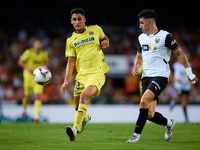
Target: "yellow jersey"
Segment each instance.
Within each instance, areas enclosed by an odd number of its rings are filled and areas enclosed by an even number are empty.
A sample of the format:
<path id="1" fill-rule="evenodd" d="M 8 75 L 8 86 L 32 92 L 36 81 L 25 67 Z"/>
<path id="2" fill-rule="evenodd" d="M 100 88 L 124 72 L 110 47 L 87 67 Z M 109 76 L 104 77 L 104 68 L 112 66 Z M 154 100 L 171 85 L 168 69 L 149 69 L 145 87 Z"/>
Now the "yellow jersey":
<path id="1" fill-rule="evenodd" d="M 49 58 L 48 57 L 48 53 L 46 51 L 42 50 L 39 51 L 39 53 L 36 53 L 34 49 L 35 48 L 31 48 L 26 50 L 25 51 L 20 57 L 20 60 L 24 62 L 25 62 L 25 64 L 29 67 L 33 69 L 33 71 L 38 67 L 43 66 L 45 62 L 47 62 Z M 23 70 L 23 76 L 26 78 L 30 78 L 28 77 L 32 78 L 32 74 L 26 69 Z"/>
<path id="2" fill-rule="evenodd" d="M 100 41 L 101 40 L 103 39 L 105 35 L 102 29 L 97 25 L 93 25 L 91 26 L 86 26 L 86 29 L 81 33 L 79 33 L 73 32 L 71 37 L 68 38 L 66 44 L 66 51 L 65 53 L 66 57 L 76 57 L 76 65 L 77 73 L 89 73 L 103 71 L 101 72 L 106 73 L 109 69 L 105 62 L 105 58 L 101 48 Z"/>

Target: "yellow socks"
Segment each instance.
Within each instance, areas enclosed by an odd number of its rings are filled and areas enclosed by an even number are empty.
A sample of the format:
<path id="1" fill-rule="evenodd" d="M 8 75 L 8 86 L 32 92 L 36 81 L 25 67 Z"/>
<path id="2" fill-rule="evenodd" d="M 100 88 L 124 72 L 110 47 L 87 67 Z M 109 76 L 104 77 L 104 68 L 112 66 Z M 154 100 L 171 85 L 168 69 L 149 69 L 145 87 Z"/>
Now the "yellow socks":
<path id="1" fill-rule="evenodd" d="M 42 102 L 41 100 L 35 100 L 34 103 L 35 119 L 39 119 L 40 113 Z"/>
<path id="2" fill-rule="evenodd" d="M 79 106 L 75 116 L 74 125 L 75 128 L 78 129 L 79 129 L 79 128 L 81 124 L 84 119 L 86 120 L 87 118 L 86 119 L 87 113 L 87 105 L 82 103 L 80 104 L 79 105 Z"/>
<path id="3" fill-rule="evenodd" d="M 26 111 L 26 109 L 29 103 L 30 102 L 27 102 L 26 98 L 23 98 L 22 101 L 22 106 L 25 113 Z"/>
<path id="4" fill-rule="evenodd" d="M 83 120 L 84 121 L 86 121 L 88 117 L 87 115 L 87 111 Z"/>

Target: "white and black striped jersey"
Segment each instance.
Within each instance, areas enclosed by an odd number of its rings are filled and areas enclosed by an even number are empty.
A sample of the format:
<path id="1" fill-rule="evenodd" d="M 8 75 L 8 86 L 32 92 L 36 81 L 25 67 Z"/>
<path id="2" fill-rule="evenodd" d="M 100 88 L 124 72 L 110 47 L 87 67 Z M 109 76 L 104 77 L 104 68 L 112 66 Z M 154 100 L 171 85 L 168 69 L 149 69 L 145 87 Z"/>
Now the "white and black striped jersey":
<path id="1" fill-rule="evenodd" d="M 168 32 L 163 30 L 159 30 L 158 32 L 152 35 L 148 35 L 143 33 L 140 35 L 139 34 L 137 47 L 138 49 L 138 53 L 142 53 L 143 65 L 143 69 L 142 78 L 145 77 L 156 77 L 156 76 L 169 78 L 170 72 L 170 68 L 168 63 L 170 59 L 171 53 L 171 51 L 175 50 L 179 48 L 179 46 L 172 35 Z"/>
<path id="2" fill-rule="evenodd" d="M 174 83 L 174 87 L 179 91 L 183 91 L 181 90 L 185 91 L 189 91 L 191 87 L 190 82 L 187 77 L 186 70 L 185 72 L 185 67 L 180 63 L 179 62 L 175 62 L 173 65 L 174 77 L 175 81 Z"/>

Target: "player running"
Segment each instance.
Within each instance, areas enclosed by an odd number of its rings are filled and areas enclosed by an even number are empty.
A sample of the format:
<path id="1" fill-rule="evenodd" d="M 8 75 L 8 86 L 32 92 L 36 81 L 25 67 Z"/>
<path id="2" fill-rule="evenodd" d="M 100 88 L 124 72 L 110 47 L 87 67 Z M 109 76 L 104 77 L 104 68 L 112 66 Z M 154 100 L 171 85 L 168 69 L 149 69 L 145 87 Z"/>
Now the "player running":
<path id="1" fill-rule="evenodd" d="M 71 23 L 76 31 L 72 33 L 72 36 L 67 39 L 66 46 L 66 52 L 65 54 L 68 58 L 68 62 L 66 68 L 66 73 L 65 78 L 60 90 L 61 95 L 65 95 L 65 90 L 68 86 L 68 82 L 76 65 L 77 74 L 75 79 L 76 83 L 74 90 L 74 95 L 76 115 L 75 114 L 74 124 L 73 128 L 69 127 L 66 128 L 66 132 L 69 137 L 70 141 L 74 141 L 77 133 L 81 133 L 84 129 L 86 124 L 88 123 L 91 118 L 87 113 L 87 104 L 91 98 L 99 95 L 101 88 L 105 82 L 105 77 L 104 73 L 106 73 L 109 69 L 105 62 L 104 53 L 103 55 L 102 49 L 109 47 L 109 38 L 105 35 L 103 31 L 98 25 L 88 26 L 85 25 L 86 20 L 85 15 L 85 11 L 80 8 L 74 8 L 70 13 L 71 19 Z"/>
<path id="2" fill-rule="evenodd" d="M 22 121 L 24 121 L 26 114 L 26 110 L 27 106 L 30 102 L 30 96 L 33 91 L 35 95 L 34 108 L 35 113 L 34 118 L 34 123 L 38 123 L 39 121 L 40 111 L 42 103 L 41 98 L 41 94 L 43 93 L 44 87 L 44 86 L 36 84 L 33 79 L 33 71 L 38 67 L 42 66 L 46 66 L 49 58 L 48 59 L 48 54 L 46 51 L 42 50 L 41 49 L 43 45 L 42 46 L 42 41 L 38 40 L 36 40 L 33 45 L 35 47 L 25 50 L 25 51 L 20 57 L 19 61 L 18 62 L 19 66 L 23 68 L 24 89 L 24 97 L 22 100 L 23 109 L 22 116 Z"/>
<path id="3" fill-rule="evenodd" d="M 189 81 L 187 79 L 187 74 L 186 74 L 184 66 L 181 64 L 179 59 L 173 64 L 174 78 L 174 86 L 176 90 L 178 95 L 177 97 L 178 101 L 180 101 L 183 108 L 183 110 L 186 124 L 188 122 L 189 122 L 188 114 L 187 113 L 187 109 L 189 93 L 191 89 L 191 85 Z M 172 100 L 170 104 L 170 109 L 171 111 L 174 107 L 176 102 L 174 101 L 176 100 Z"/>
<path id="4" fill-rule="evenodd" d="M 167 142 L 172 136 L 172 132 L 176 122 L 172 119 L 168 119 L 162 116 L 159 112 L 155 112 L 156 105 L 159 100 L 158 97 L 168 84 L 168 80 L 170 73 L 170 68 L 168 62 L 170 59 L 171 51 L 175 53 L 180 61 L 180 63 L 184 66 L 189 80 L 194 84 L 198 81 L 197 77 L 192 73 L 192 69 L 190 67 L 187 59 L 184 53 L 179 46 L 172 35 L 168 32 L 163 30 L 159 30 L 156 25 L 156 20 L 157 16 L 154 10 L 148 10 L 146 9 L 141 12 L 138 15 L 140 26 L 143 33 L 138 38 L 138 42 L 137 46 L 138 50 L 135 60 L 134 67 L 132 70 L 132 73 L 135 77 L 138 73 L 138 70 L 143 61 L 142 85 L 142 95 L 140 103 L 140 112 L 136 123 L 135 132 L 131 138 L 125 142 L 130 143 L 135 143 L 139 142 L 140 136 L 147 119 L 150 121 L 160 125 L 166 126 L 165 139 Z"/>

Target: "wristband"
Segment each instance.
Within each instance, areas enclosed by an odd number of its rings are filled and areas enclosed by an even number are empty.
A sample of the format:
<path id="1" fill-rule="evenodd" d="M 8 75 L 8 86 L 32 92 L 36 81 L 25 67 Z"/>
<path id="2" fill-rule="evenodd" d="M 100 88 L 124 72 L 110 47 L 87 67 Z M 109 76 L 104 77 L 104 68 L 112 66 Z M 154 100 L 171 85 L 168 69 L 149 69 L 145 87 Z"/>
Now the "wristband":
<path id="1" fill-rule="evenodd" d="M 185 69 L 186 71 L 186 73 L 190 80 L 192 80 L 197 76 L 192 73 L 192 69 L 189 67 Z"/>

